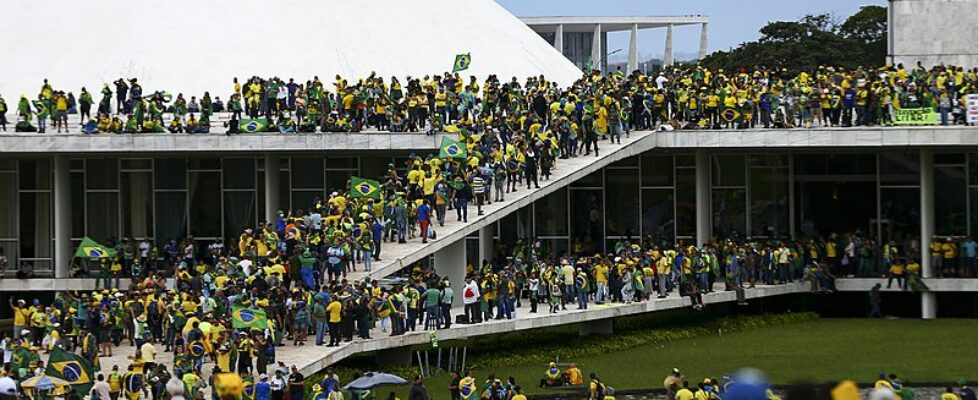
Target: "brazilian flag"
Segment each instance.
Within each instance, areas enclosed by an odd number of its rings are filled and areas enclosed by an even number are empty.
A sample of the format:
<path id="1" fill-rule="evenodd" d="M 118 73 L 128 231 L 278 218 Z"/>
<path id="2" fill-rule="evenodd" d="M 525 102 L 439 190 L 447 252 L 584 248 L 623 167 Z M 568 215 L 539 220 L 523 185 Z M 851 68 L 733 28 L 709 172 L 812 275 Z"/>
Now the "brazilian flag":
<path id="1" fill-rule="evenodd" d="M 67 352 L 59 347 L 54 347 L 50 355 L 47 367 L 45 371 L 46 374 L 60 378 L 70 383 L 73 390 L 81 396 L 87 395 L 94 383 L 92 379 L 94 369 L 90 362 L 83 357 L 74 353 Z"/>
<path id="2" fill-rule="evenodd" d="M 255 397 L 255 384 L 251 375 L 244 379 L 242 394 L 242 398 L 246 400 L 253 400 Z"/>
<path id="3" fill-rule="evenodd" d="M 453 73 L 461 71 L 468 69 L 471 63 L 471 56 L 469 52 L 465 54 L 459 54 L 456 56 L 453 68 Z"/>
<path id="4" fill-rule="evenodd" d="M 268 328 L 268 320 L 264 311 L 252 308 L 234 306 L 232 313 L 232 324 L 235 329 L 248 329 L 255 328 L 264 330 Z"/>
<path id="5" fill-rule="evenodd" d="M 195 358 L 199 358 L 203 357 L 206 353 L 206 348 L 202 340 L 198 340 L 190 343 L 188 347 L 188 351 L 191 356 Z"/>
<path id="6" fill-rule="evenodd" d="M 269 124 L 268 119 L 263 117 L 264 118 L 257 118 L 253 119 L 249 118 L 242 118 L 239 122 L 239 128 L 241 132 L 248 133 L 254 133 L 265 132 Z"/>
<path id="7" fill-rule="evenodd" d="M 100 244 L 96 242 L 88 237 L 84 237 L 76 251 L 74 256 L 78 258 L 85 258 L 98 259 L 115 257 L 115 250 L 106 246 Z"/>
<path id="8" fill-rule="evenodd" d="M 446 136 L 442 140 L 439 156 L 441 158 L 448 158 L 465 159 L 467 158 L 467 154 L 465 146 L 457 140 L 452 139 Z"/>
<path id="9" fill-rule="evenodd" d="M 377 200 L 381 200 L 381 184 L 377 181 L 355 177 L 351 177 L 350 191 L 352 198 L 365 198 Z"/>

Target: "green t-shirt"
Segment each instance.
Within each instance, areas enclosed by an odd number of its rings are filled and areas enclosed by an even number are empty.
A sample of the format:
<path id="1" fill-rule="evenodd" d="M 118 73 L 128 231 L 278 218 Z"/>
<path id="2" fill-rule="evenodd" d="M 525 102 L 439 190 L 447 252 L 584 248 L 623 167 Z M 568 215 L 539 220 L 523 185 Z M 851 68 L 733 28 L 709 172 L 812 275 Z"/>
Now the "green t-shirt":
<path id="1" fill-rule="evenodd" d="M 441 293 L 438 289 L 433 288 L 426 290 L 423 294 L 425 305 L 427 307 L 434 307 L 438 306 L 440 302 Z"/>

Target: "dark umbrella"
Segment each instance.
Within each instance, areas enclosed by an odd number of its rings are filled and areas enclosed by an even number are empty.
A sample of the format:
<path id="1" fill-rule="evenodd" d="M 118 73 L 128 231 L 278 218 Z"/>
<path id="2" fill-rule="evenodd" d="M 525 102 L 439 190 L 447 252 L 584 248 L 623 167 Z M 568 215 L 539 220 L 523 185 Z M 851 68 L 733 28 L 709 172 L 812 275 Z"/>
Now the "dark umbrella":
<path id="1" fill-rule="evenodd" d="M 343 389 L 368 389 L 382 385 L 399 385 L 409 383 L 404 379 L 396 375 L 380 372 L 369 372 L 345 385 Z"/>

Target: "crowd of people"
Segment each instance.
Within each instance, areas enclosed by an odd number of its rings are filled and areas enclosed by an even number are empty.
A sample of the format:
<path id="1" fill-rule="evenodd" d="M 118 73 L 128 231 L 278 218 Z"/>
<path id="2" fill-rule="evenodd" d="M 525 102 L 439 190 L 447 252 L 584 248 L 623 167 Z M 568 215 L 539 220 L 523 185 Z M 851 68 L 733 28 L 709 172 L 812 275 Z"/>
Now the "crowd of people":
<path id="1" fill-rule="evenodd" d="M 187 98 L 182 92 L 173 97 L 169 87 L 144 90 L 136 78 L 103 84 L 98 101 L 84 86 L 76 97 L 72 91 L 55 87 L 45 79 L 36 97 L 21 96 L 17 103 L 15 131 L 45 133 L 51 119 L 57 132 L 68 131 L 67 115 L 78 113 L 83 133 L 210 133 L 214 113 L 225 112 L 231 116 L 221 129 L 229 134 L 245 132 L 356 132 L 370 130 L 396 132 L 435 132 L 457 129 L 506 132 L 518 131 L 528 117 L 541 122 L 561 139 L 584 141 L 591 135 L 620 135 L 631 130 L 665 129 L 721 129 L 767 127 L 774 128 L 893 125 L 894 110 L 906 108 L 930 108 L 938 114 L 940 125 L 965 124 L 966 95 L 978 92 L 978 68 L 939 65 L 928 69 L 919 64 L 908 69 L 903 64 L 852 70 L 823 65 L 804 71 L 759 67 L 753 70 L 721 71 L 698 66 L 668 67 L 658 74 L 618 71 L 604 75 L 595 70 L 565 88 L 541 76 L 507 81 L 491 75 L 482 80 L 453 73 L 386 79 L 375 74 L 352 81 L 337 74 L 330 84 L 316 76 L 304 82 L 254 76 L 241 83 L 236 77 L 226 101 L 207 92 Z M 6 130 L 6 102 L 0 96 L 0 130 Z"/>
<path id="2" fill-rule="evenodd" d="M 336 345 L 381 334 L 395 335 L 515 317 L 517 312 L 563 312 L 569 308 L 586 309 L 594 304 L 651 301 L 678 291 L 696 309 L 704 308 L 703 295 L 714 290 L 734 290 L 743 304 L 744 290 L 761 285 L 809 282 L 813 291 L 830 291 L 836 275 L 886 276 L 920 281 L 914 245 L 878 244 L 857 234 L 791 241 L 715 239 L 708 243 L 666 242 L 652 238 L 623 239 L 595 254 L 578 247 L 559 254 L 532 237 L 498 246 L 492 259 L 466 267 L 465 286 L 453 288 L 448 277 L 420 264 L 408 267 L 404 279 L 391 282 L 351 278 L 351 271 L 370 271 L 386 243 L 428 242 L 448 217 L 467 222 L 469 209 L 481 215 L 483 205 L 503 201 L 514 191 L 538 188 L 562 159 L 598 151 L 599 139 L 614 143 L 630 131 L 678 121 L 710 127 L 721 112 L 720 105 L 750 103 L 755 89 L 784 96 L 842 78 L 841 87 L 861 90 L 936 79 L 942 71 L 887 72 L 885 81 L 866 71 L 787 76 L 767 71 L 730 76 L 697 68 L 672 70 L 655 79 L 638 74 L 589 75 L 564 90 L 542 77 L 504 83 L 491 78 L 481 86 L 473 79 L 467 84 L 455 75 L 406 80 L 406 85 L 372 76 L 352 86 L 339 76 L 330 92 L 316 78 L 304 85 L 254 78 L 237 85 L 226 106 L 206 92 L 199 103 L 193 97 L 185 109 L 180 93 L 169 107 L 167 93 L 144 94 L 136 79 L 115 81 L 115 109 L 108 85 L 96 110 L 94 133 L 126 116 L 125 126 L 159 131 L 164 111 L 179 125 L 196 118 L 198 128 L 223 109 L 233 113 L 232 121 L 245 118 L 293 121 L 300 130 L 327 128 L 327 121 L 345 121 L 346 129 L 374 128 L 434 131 L 458 129 L 458 149 L 446 154 L 410 157 L 405 175 L 392 165 L 378 181 L 351 182 L 303 210 L 280 211 L 277 219 L 248 228 L 226 246 L 220 241 L 201 249 L 192 237 L 168 241 L 162 248 L 147 240 L 124 239 L 100 244 L 109 250 L 80 261 L 79 269 L 99 271 L 97 291 L 60 293 L 52 302 L 12 300 L 14 335 L 4 336 L 5 364 L 5 372 L 19 382 L 45 371 L 41 354 L 59 349 L 77 354 L 96 367 L 124 342 L 136 347 L 129 366 L 91 377 L 98 390 L 109 387 L 107 397 L 163 397 L 173 377 L 183 383 L 187 398 L 204 398 L 215 372 L 240 374 L 246 387 L 257 388 L 248 399 L 263 400 L 268 387 L 272 399 L 303 397 L 303 376 L 275 358 L 278 346 Z M 55 129 L 67 129 L 65 116 L 76 102 L 46 81 L 36 102 L 19 101 L 18 124 L 55 119 Z M 930 247 L 948 274 L 974 270 L 975 244 L 969 239 L 960 244 L 945 242 Z M 89 125 L 92 96 L 83 89 L 76 105 Z M 949 86 L 957 94 L 972 81 L 972 71 L 962 83 L 947 78 L 934 87 Z M 333 375 L 319 387 L 328 397 L 339 384 Z M 125 385 L 129 376 L 139 376 L 139 386 Z M 452 318 L 457 298 L 465 309 Z M 774 108 L 792 110 L 790 101 Z M 705 102 L 690 107 L 703 94 Z"/>

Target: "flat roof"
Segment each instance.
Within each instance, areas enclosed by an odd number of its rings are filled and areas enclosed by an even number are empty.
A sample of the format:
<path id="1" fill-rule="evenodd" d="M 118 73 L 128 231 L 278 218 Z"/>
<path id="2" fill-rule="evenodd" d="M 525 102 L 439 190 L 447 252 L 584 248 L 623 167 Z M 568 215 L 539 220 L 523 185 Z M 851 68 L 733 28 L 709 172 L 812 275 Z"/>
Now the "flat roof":
<path id="1" fill-rule="evenodd" d="M 102 134 L 92 135 L 72 134 L 0 133 L 0 154 L 40 156 L 55 154 L 106 154 L 206 153 L 210 155 L 275 152 L 438 150 L 443 136 L 452 134 L 441 133 L 431 136 L 420 133 L 369 132 L 365 133 L 312 133 L 288 134 L 274 133 L 246 134 L 227 136 L 222 133 L 198 134 Z M 641 137 L 648 149 L 658 148 L 669 149 L 746 149 L 769 148 L 794 149 L 924 147 L 978 147 L 978 127 L 950 126 L 820 128 L 806 129 L 691 130 L 664 132 L 652 132 Z"/>
<path id="2" fill-rule="evenodd" d="M 546 16 L 520 17 L 520 20 L 535 30 L 540 31 L 553 31 L 557 25 L 563 25 L 564 32 L 593 32 L 594 24 L 601 24 L 604 32 L 626 31 L 631 29 L 634 24 L 638 24 L 638 29 L 663 28 L 670 25 L 677 26 L 709 23 L 709 17 L 700 15 L 688 15 L 686 16 Z"/>

